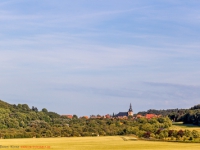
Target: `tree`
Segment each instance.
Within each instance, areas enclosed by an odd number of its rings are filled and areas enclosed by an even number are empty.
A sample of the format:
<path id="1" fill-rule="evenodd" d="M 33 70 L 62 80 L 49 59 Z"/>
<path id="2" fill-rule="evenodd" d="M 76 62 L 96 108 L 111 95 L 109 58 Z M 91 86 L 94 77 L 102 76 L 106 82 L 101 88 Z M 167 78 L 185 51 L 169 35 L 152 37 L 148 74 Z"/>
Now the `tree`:
<path id="1" fill-rule="evenodd" d="M 28 105 L 26 104 L 22 104 L 22 109 L 26 111 L 29 111 L 30 109 Z"/>
<path id="2" fill-rule="evenodd" d="M 48 111 L 45 107 L 44 109 L 43 107 L 42 112 L 47 113 Z"/>
<path id="3" fill-rule="evenodd" d="M 190 137 L 191 135 L 191 131 L 190 130 L 186 130 L 185 129 L 184 134 L 186 137 Z"/>
<path id="4" fill-rule="evenodd" d="M 73 115 L 72 119 L 78 119 L 77 115 Z"/>
<path id="5" fill-rule="evenodd" d="M 177 136 L 183 137 L 184 135 L 184 131 L 183 130 L 179 130 L 177 133 Z"/>
<path id="6" fill-rule="evenodd" d="M 168 136 L 168 130 L 164 130 L 163 132 L 165 140 Z"/>
<path id="7" fill-rule="evenodd" d="M 200 137 L 200 133 L 199 135 L 198 131 L 194 130 L 193 129 L 192 134 L 194 138 L 199 138 Z"/>
<path id="8" fill-rule="evenodd" d="M 163 132 L 160 132 L 159 137 L 160 139 L 164 139 L 164 137 L 165 137 Z"/>
<path id="9" fill-rule="evenodd" d="M 32 111 L 38 112 L 38 111 L 37 107 L 32 106 Z"/>

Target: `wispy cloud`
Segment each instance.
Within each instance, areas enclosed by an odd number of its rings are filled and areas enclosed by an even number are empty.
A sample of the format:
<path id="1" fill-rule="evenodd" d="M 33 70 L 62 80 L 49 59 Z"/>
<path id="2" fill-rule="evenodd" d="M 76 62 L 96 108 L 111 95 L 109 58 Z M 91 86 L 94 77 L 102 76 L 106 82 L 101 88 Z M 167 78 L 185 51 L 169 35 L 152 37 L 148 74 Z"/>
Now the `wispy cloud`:
<path id="1" fill-rule="evenodd" d="M 88 111 L 91 103 L 97 103 L 100 107 L 107 107 L 103 104 L 114 102 L 116 110 L 121 110 L 122 102 L 127 103 L 131 102 L 146 109 L 151 108 L 165 108 L 169 106 L 177 107 L 180 103 L 190 105 L 197 103 L 199 95 L 200 75 L 199 67 L 200 63 L 199 24 L 199 2 L 177 1 L 125 1 L 110 1 L 106 3 L 89 1 L 80 2 L 60 1 L 41 1 L 37 0 L 33 2 L 21 0 L 13 1 L 0 1 L 0 79 L 0 83 L 3 88 L 0 91 L 1 99 L 16 101 L 20 100 L 30 102 L 34 105 L 40 102 L 41 106 L 45 107 L 45 101 L 60 102 L 59 106 L 71 105 L 63 109 L 73 111 L 70 107 L 75 106 L 80 100 L 80 105 L 87 105 Z M 51 108 L 56 110 L 58 109 L 49 104 Z M 76 109 L 77 113 L 81 113 L 80 109 Z M 139 110 L 140 107 L 134 108 Z"/>

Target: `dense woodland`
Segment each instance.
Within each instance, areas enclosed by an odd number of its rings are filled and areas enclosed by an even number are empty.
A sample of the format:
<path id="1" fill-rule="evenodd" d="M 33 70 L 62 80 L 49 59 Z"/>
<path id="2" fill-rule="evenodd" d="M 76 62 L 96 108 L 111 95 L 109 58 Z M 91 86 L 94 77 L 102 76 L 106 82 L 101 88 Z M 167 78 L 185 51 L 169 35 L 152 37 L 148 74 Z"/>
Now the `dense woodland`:
<path id="1" fill-rule="evenodd" d="M 191 109 L 175 109 L 159 110 L 151 109 L 147 111 L 139 112 L 137 113 L 140 114 L 144 115 L 149 114 L 155 114 L 165 116 L 167 116 L 172 120 L 176 122 L 180 122 L 180 121 L 185 123 L 186 124 L 190 124 L 199 125 L 200 127 L 200 103 L 199 105 L 194 105 L 196 106 L 189 108 Z"/>
<path id="2" fill-rule="evenodd" d="M 103 136 L 110 135 L 108 136 L 117 135 L 129 135 L 131 134 L 141 138 L 157 138 L 161 139 L 169 137 L 177 138 L 181 138 L 184 136 L 188 138 L 199 138 L 199 133 L 195 131 L 179 131 L 169 130 L 169 128 L 172 124 L 172 121 L 167 117 L 162 117 L 149 119 L 143 118 L 134 119 L 130 116 L 128 119 L 110 118 L 92 118 L 94 119 L 78 118 L 75 114 L 71 120 L 65 116 L 62 116 L 54 112 L 50 112 L 44 107 L 40 112 L 36 107 L 28 108 L 30 107 L 26 104 L 11 105 L 3 101 L 0 101 L 0 138 L 30 138 L 37 137 L 35 138 L 44 137 L 61 137 L 84 136 Z"/>

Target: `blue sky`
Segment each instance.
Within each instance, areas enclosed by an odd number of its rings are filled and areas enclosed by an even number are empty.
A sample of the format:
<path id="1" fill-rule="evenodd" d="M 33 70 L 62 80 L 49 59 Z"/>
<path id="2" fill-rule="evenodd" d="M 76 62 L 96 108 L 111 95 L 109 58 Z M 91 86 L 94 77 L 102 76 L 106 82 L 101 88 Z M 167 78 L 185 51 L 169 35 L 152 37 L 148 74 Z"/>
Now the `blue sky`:
<path id="1" fill-rule="evenodd" d="M 46 108 L 50 111 L 54 111 L 60 114 L 76 114 L 79 116 L 83 115 L 100 114 L 102 115 L 116 113 L 120 111 L 127 111 L 131 102 L 135 112 L 151 109 L 184 108 L 188 108 L 199 103 L 200 99 L 200 6 L 200 2 L 196 0 L 179 0 L 175 1 L 169 0 L 150 0 L 136 1 L 129 0 L 125 1 L 113 0 L 106 1 L 82 0 L 78 1 L 48 0 L 1 0 L 0 5 L 0 99 L 8 102 L 12 104 L 25 103 L 31 107 L 35 105 L 39 109 Z"/>

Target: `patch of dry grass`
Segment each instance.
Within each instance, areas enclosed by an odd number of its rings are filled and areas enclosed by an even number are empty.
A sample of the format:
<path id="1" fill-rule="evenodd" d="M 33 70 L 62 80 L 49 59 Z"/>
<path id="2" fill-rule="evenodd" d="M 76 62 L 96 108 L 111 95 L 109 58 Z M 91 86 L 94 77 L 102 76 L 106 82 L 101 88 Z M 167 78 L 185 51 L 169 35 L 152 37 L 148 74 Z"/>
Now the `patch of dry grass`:
<path id="1" fill-rule="evenodd" d="M 108 136 L 106 137 L 83 137 L 61 138 L 42 138 L 34 139 L 36 138 L 28 139 L 1 139 L 0 142 L 2 146 L 10 146 L 12 145 L 20 147 L 17 149 L 35 149 L 32 147 L 28 148 L 22 148 L 21 146 L 48 146 L 51 148 L 46 148 L 44 149 L 61 150 L 184 150 L 182 149 L 188 150 L 190 149 L 195 150 L 199 150 L 200 148 L 200 144 L 198 143 L 183 143 L 167 142 L 151 141 L 129 140 L 127 141 L 123 140 L 123 138 L 119 136 Z M 12 148 L 8 147 L 10 148 L 0 148 L 0 149 L 5 150 L 15 150 L 18 148 Z M 129 137 L 123 137 L 129 139 L 131 138 Z M 41 148 L 36 148 L 39 149 L 43 149 Z"/>
<path id="2" fill-rule="evenodd" d="M 172 130 L 187 130 L 185 129 L 193 131 L 191 130 L 198 130 L 196 131 L 200 132 L 200 127 L 198 126 L 197 126 L 190 124 L 184 124 L 181 122 L 175 122 L 177 123 L 173 123 L 172 127 L 169 128 Z"/>

